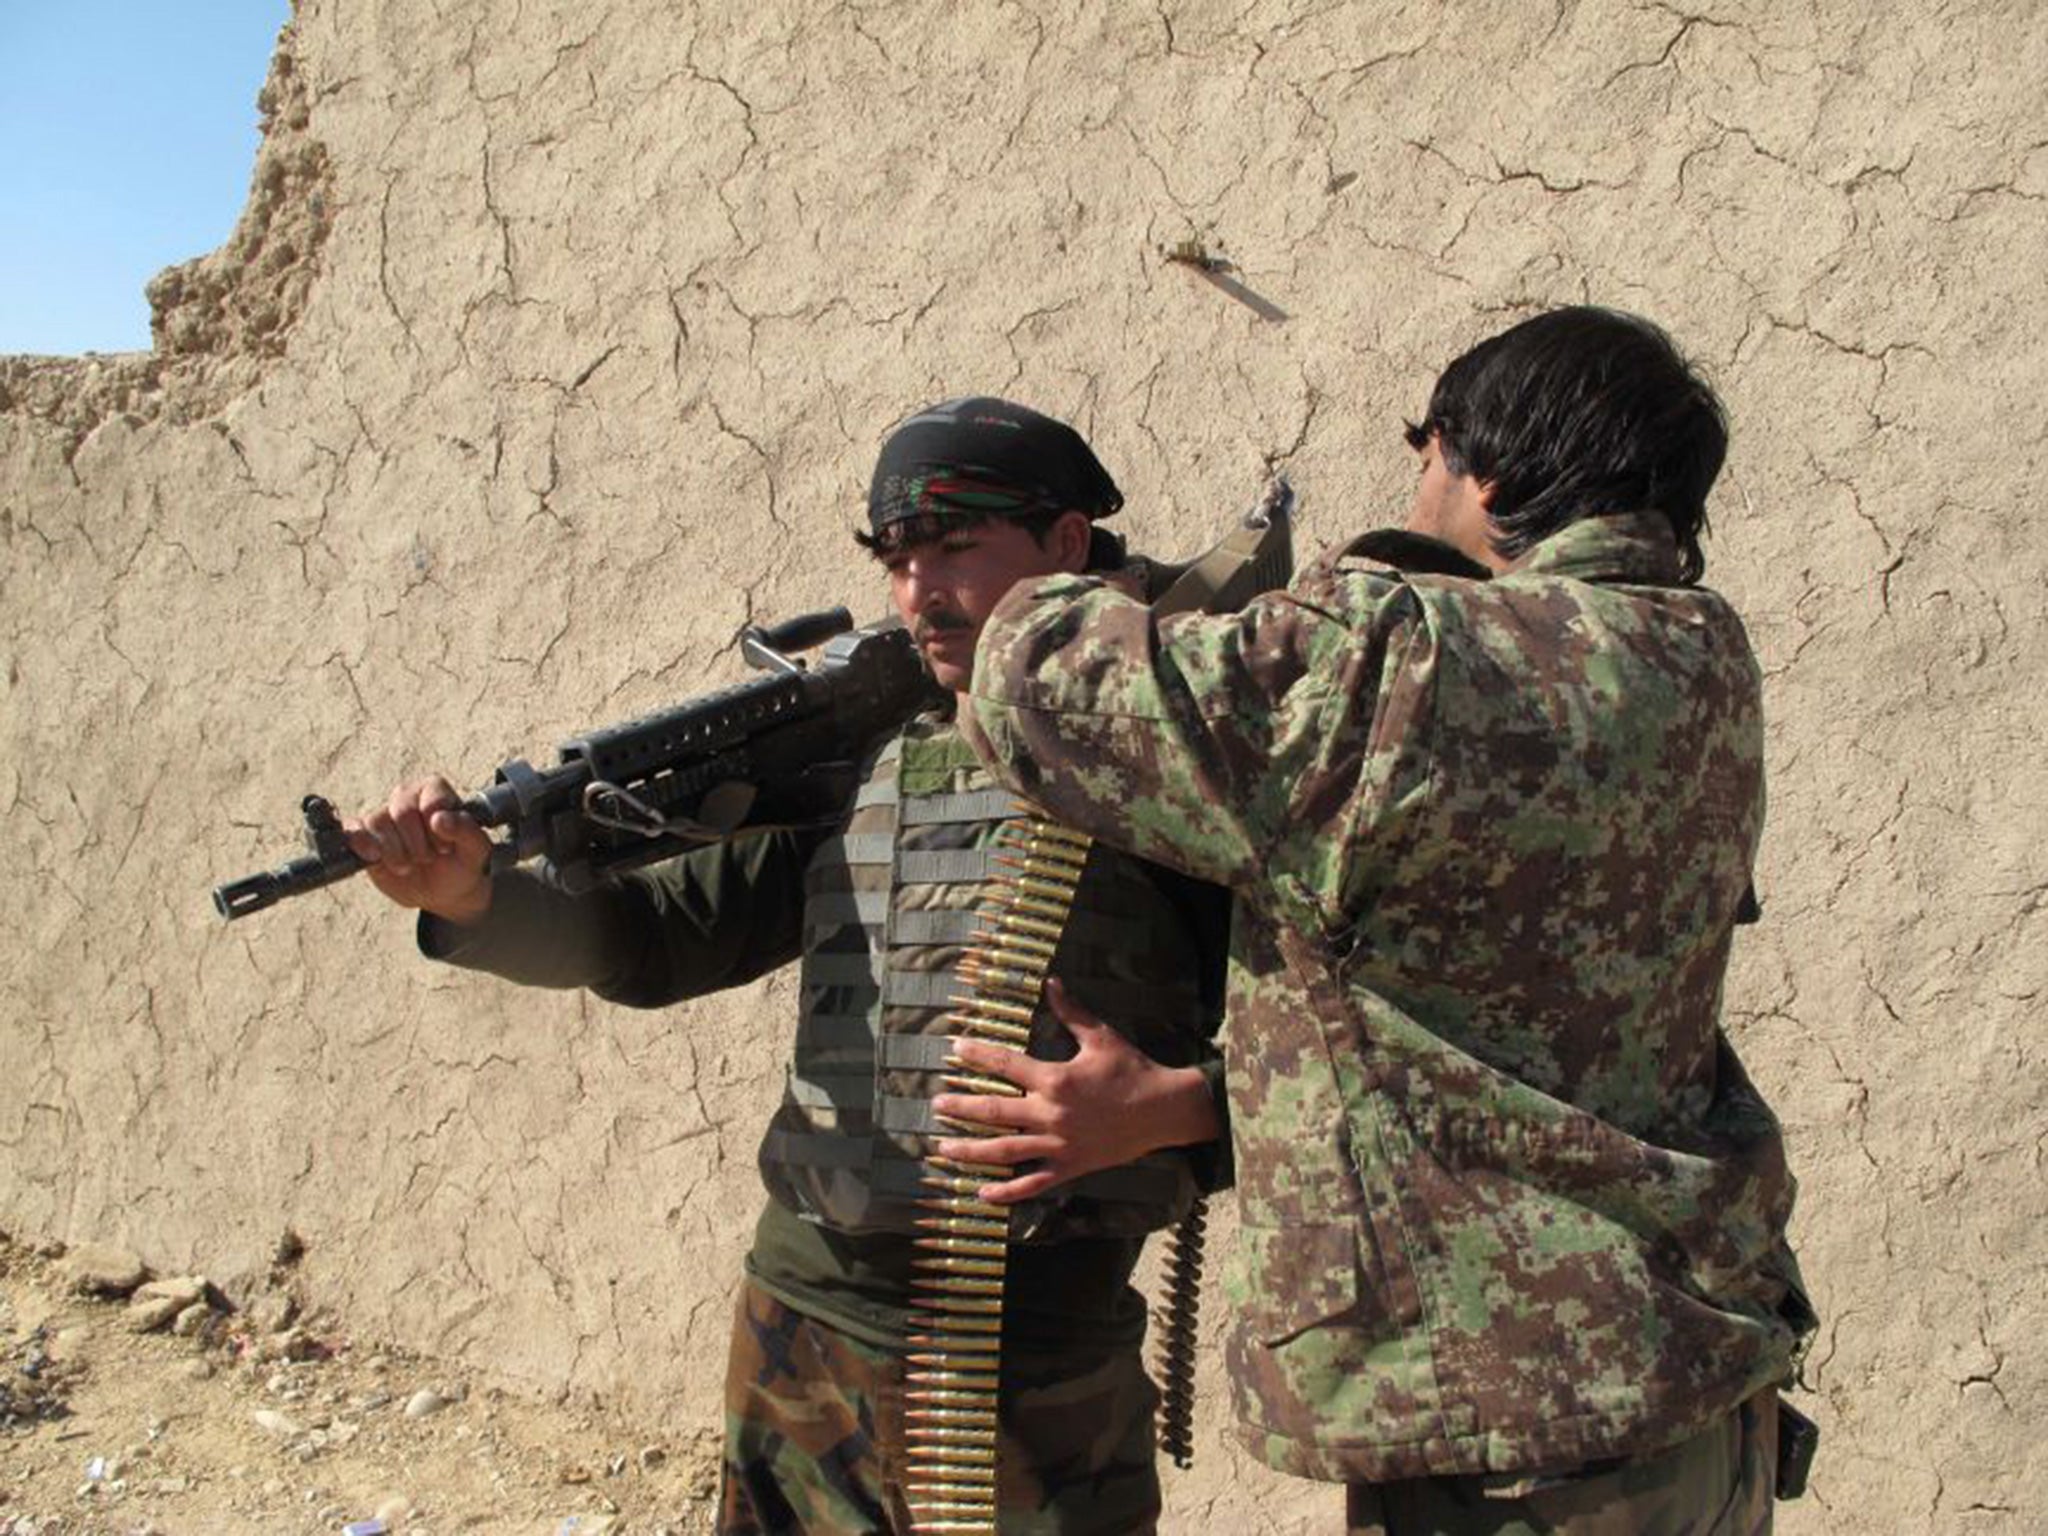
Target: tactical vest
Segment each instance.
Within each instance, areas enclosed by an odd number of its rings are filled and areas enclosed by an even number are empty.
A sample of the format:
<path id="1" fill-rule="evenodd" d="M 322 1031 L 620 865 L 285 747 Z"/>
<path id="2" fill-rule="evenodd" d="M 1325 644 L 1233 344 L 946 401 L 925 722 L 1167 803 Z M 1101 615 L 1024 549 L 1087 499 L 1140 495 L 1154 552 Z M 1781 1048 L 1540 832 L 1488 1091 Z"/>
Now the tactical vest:
<path id="1" fill-rule="evenodd" d="M 949 722 L 923 716 L 881 750 L 869 766 L 845 829 L 818 849 L 807 871 L 798 1032 L 784 1098 L 760 1150 L 761 1171 L 772 1195 L 801 1214 L 844 1231 L 912 1231 L 926 1139 L 938 1133 L 930 1107 L 950 1046 L 946 1014 L 969 990 L 956 968 L 981 927 L 976 910 L 999 866 L 991 859 L 997 830 L 1018 808 L 1015 798 L 993 784 Z M 1191 1065 L 1208 1031 L 1200 985 L 1204 958 L 1191 928 L 1167 902 L 1147 865 L 1098 846 L 1089 860 L 1052 966 L 1072 997 L 1165 1066 Z M 1015 1209 L 1012 1237 L 1025 1241 L 1147 1232 L 1177 1221 L 1197 1192 L 1184 1155 L 1169 1150 L 1074 1182 Z M 1033 1017 L 1030 1054 L 1049 1060 L 1073 1055 L 1072 1038 L 1042 1001 Z"/>

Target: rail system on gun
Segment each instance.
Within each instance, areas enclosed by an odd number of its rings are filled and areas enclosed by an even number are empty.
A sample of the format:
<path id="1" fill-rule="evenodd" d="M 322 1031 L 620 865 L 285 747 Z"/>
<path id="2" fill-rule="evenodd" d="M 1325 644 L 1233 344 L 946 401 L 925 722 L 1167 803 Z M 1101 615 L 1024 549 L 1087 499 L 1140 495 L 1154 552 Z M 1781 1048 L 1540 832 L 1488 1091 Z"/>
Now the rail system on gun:
<path id="1" fill-rule="evenodd" d="M 739 640 L 744 659 L 769 675 L 722 689 L 656 714 L 586 732 L 559 747 L 556 765 L 537 769 L 522 757 L 501 763 L 491 785 L 464 798 L 460 806 L 483 827 L 504 833 L 493 841 L 492 869 L 545 857 L 559 885 L 583 891 L 615 875 L 739 833 L 818 823 L 841 810 L 866 751 L 940 696 L 907 631 L 894 623 L 856 630 L 846 608 L 799 616 L 775 628 L 748 627 Z M 348 843 L 332 803 L 317 794 L 300 802 L 308 853 L 279 867 L 215 887 L 212 900 L 221 917 L 233 920 L 350 877 L 365 867 Z M 814 666 L 792 654 L 822 646 Z"/>

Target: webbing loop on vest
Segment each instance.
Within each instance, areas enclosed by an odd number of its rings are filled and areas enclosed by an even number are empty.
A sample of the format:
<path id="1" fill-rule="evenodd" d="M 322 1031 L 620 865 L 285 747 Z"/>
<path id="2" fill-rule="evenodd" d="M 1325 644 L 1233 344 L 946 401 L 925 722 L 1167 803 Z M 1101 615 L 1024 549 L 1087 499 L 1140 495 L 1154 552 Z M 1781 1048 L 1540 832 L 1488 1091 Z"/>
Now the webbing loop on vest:
<path id="1" fill-rule="evenodd" d="M 987 882 L 994 867 L 989 853 L 983 849 L 958 849 L 960 850 L 906 851 L 900 854 L 895 865 L 899 880 L 905 884 L 976 885 Z"/>
<path id="2" fill-rule="evenodd" d="M 900 819 L 903 826 L 991 822 L 1003 820 L 1018 814 L 1022 808 L 1014 795 L 1003 789 L 986 790 L 904 797 L 901 802 Z"/>

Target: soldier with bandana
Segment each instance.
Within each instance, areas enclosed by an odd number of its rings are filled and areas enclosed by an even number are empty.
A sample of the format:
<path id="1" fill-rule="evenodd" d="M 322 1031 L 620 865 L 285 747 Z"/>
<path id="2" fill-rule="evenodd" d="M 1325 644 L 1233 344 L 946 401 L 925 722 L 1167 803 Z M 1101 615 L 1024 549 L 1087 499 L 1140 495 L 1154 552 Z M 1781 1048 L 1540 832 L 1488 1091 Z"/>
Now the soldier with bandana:
<path id="1" fill-rule="evenodd" d="M 1480 344 L 1448 366 L 1409 436 L 1422 476 L 1407 529 L 1360 536 L 1235 616 L 1160 619 L 1097 580 L 1069 575 L 1023 584 L 998 605 L 982 635 L 966 731 L 1002 780 L 1103 842 L 1234 889 L 1227 1052 L 1242 1239 L 1232 1261 L 1231 1375 L 1245 1442 L 1280 1471 L 1345 1483 L 1356 1532 L 1760 1532 L 1771 1524 L 1777 1400 L 1813 1322 L 1785 1236 L 1794 1192 L 1778 1127 L 1718 1024 L 1723 979 L 1763 827 L 1761 674 L 1738 616 L 1700 580 L 1706 498 L 1727 450 L 1722 406 L 1659 329 L 1634 317 L 1577 307 L 1542 314 Z"/>
<path id="2" fill-rule="evenodd" d="M 418 942 L 427 956 L 531 985 L 586 988 L 615 1003 L 656 1008 L 798 964 L 801 985 L 788 1085 L 759 1152 L 767 1192 L 739 1297 L 728 1372 L 722 1533 L 904 1531 L 912 1522 L 904 1485 L 905 1358 L 921 1156 L 940 1127 L 933 1098 L 950 1053 L 946 1026 L 1001 826 L 1017 805 L 972 758 L 947 709 L 919 716 L 874 756 L 841 825 L 738 837 L 577 897 L 524 870 L 488 875 L 485 841 L 444 779 L 407 783 L 350 831 L 380 890 L 420 914 Z M 1088 860 L 1027 1054 L 984 1045 L 974 1063 L 1025 1090 L 977 1117 L 1007 1133 L 988 1143 L 938 1143 L 978 1162 L 1018 1165 L 984 1193 L 1013 1207 L 1003 1318 L 997 1496 L 1004 1533 L 1126 1533 L 1152 1530 L 1161 1503 L 1152 1436 L 1156 1394 L 1138 1358 L 1146 1310 L 1129 1280 L 1143 1240 L 1228 1176 L 1214 1035 L 1220 1018 L 1229 900 L 1219 889 L 1102 848 Z M 967 685 L 981 622 L 1014 581 L 1118 561 L 1119 545 L 1093 524 L 1122 505 L 1116 485 L 1072 428 L 1008 401 L 970 397 L 921 410 L 891 433 L 875 470 L 862 543 L 885 567 L 894 604 L 947 693 Z M 1094 1024 L 1095 1014 L 1131 1021 L 1122 1033 Z"/>

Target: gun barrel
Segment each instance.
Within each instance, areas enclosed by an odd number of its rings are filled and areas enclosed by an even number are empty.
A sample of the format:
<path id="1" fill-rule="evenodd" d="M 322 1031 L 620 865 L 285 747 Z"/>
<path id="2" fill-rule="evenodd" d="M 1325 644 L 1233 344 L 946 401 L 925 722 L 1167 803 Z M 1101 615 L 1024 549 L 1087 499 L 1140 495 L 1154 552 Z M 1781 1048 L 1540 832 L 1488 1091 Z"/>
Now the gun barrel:
<path id="1" fill-rule="evenodd" d="M 737 829 L 730 792 L 719 802 L 731 815 L 704 811 L 705 798 L 728 784 L 746 786 L 748 805 L 764 779 L 783 786 L 785 804 L 808 808 L 820 785 L 838 786 L 829 769 L 856 761 L 880 736 L 926 705 L 934 687 L 906 630 L 886 625 L 878 630 L 837 633 L 816 668 L 797 666 L 720 690 L 656 714 L 595 730 L 561 746 L 557 765 L 539 770 L 517 757 L 500 765 L 493 784 L 464 798 L 461 806 L 480 826 L 507 830 L 492 846 L 492 871 L 545 855 L 562 887 L 573 891 Z M 308 854 L 287 864 L 215 887 L 211 897 L 220 916 L 230 921 L 347 878 L 362 869 L 331 803 L 310 794 L 301 802 Z M 809 646 L 844 629 L 849 615 L 835 609 L 749 636 L 762 645 Z M 646 815 L 626 820 L 585 813 L 586 798 L 595 788 L 646 809 Z"/>
<path id="2" fill-rule="evenodd" d="M 271 871 L 261 872 L 216 887 L 211 895 L 218 914 L 231 921 L 262 910 L 282 900 L 318 889 L 352 876 L 363 867 L 362 860 L 345 847 L 335 854 L 301 857 Z"/>

